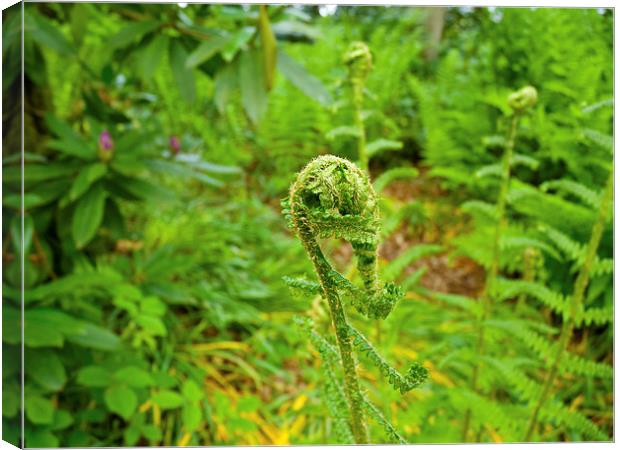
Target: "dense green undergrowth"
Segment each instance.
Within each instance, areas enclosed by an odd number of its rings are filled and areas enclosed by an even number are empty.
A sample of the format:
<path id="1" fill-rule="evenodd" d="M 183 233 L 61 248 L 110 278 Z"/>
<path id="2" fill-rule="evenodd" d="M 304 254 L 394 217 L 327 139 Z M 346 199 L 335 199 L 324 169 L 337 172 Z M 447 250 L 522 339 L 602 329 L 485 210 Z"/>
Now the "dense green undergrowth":
<path id="1" fill-rule="evenodd" d="M 594 9 L 337 7 L 289 7 L 281 6 L 57 4 L 25 4 L 25 136 L 23 205 L 18 113 L 20 9 L 3 12 L 3 270 L 3 439 L 18 444 L 20 413 L 21 286 L 24 282 L 25 445 L 34 447 L 77 446 L 389 443 L 568 441 L 609 441 L 613 435 L 612 360 L 613 317 L 612 184 L 612 12 Z M 314 222 L 301 243 L 287 226 L 279 204 L 308 162 L 326 153 L 330 173 L 306 180 L 297 201 Z M 536 89 L 537 99 L 522 110 L 508 96 L 528 84 Z M 361 197 L 372 204 L 363 219 L 355 216 Z M 364 193 L 337 181 L 354 176 Z"/>

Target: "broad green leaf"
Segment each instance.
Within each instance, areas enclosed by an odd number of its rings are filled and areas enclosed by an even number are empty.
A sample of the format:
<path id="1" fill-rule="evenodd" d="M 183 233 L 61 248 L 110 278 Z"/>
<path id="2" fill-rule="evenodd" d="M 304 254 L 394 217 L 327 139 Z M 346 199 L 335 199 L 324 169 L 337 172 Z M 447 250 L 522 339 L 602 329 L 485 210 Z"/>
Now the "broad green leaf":
<path id="1" fill-rule="evenodd" d="M 110 411 L 115 413 L 127 420 L 130 418 L 136 409 L 138 402 L 135 392 L 129 387 L 122 385 L 116 385 L 108 388 L 104 394 L 104 400 L 106 405 Z"/>
<path id="2" fill-rule="evenodd" d="M 124 47 L 139 40 L 146 34 L 156 29 L 160 24 L 160 22 L 153 20 L 148 21 L 141 21 L 130 23 L 122 29 L 115 35 L 110 38 L 109 42 L 109 46 L 114 49 Z"/>
<path id="3" fill-rule="evenodd" d="M 85 366 L 78 371 L 77 378 L 77 383 L 84 386 L 93 387 L 105 387 L 109 385 L 111 381 L 111 375 L 108 370 L 100 366 Z"/>
<path id="4" fill-rule="evenodd" d="M 266 5 L 260 5 L 259 8 L 259 25 L 258 25 L 261 44 L 263 66 L 265 85 L 266 90 L 270 91 L 273 86 L 275 78 L 276 62 L 277 55 L 276 50 L 276 42 L 270 23 Z"/>
<path id="5" fill-rule="evenodd" d="M 28 13 L 24 15 L 25 32 L 42 46 L 50 48 L 64 56 L 69 56 L 75 54 L 75 49 L 72 44 L 68 41 L 60 30 L 59 25 L 54 23 L 40 15 L 29 8 Z"/>
<path id="6" fill-rule="evenodd" d="M 333 101 L 331 96 L 319 79 L 312 75 L 300 64 L 294 60 L 283 51 L 278 49 L 277 56 L 277 67 L 288 80 L 306 95 L 324 105 L 330 105 Z"/>
<path id="7" fill-rule="evenodd" d="M 160 428 L 152 424 L 148 424 L 143 426 L 141 430 L 143 436 L 151 442 L 159 442 L 162 438 L 162 433 Z"/>
<path id="8" fill-rule="evenodd" d="M 181 95 L 188 103 L 192 103 L 195 98 L 195 85 L 194 72 L 186 67 L 186 62 L 188 58 L 187 52 L 177 39 L 170 42 L 170 61 L 172 72 L 180 91 Z"/>
<path id="9" fill-rule="evenodd" d="M 161 187 L 141 179 L 137 178 L 127 178 L 122 181 L 122 187 L 135 196 L 146 201 L 154 201 L 171 200 L 175 198 L 173 193 L 167 189 Z"/>
<path id="10" fill-rule="evenodd" d="M 255 31 L 255 27 L 246 27 L 233 34 L 227 38 L 227 42 L 223 46 L 221 52 L 223 59 L 227 62 L 231 62 L 237 53 L 250 39 L 253 35 Z"/>
<path id="11" fill-rule="evenodd" d="M 240 68 L 239 79 L 243 106 L 250 120 L 255 124 L 259 122 L 267 107 L 267 92 L 265 88 L 264 73 L 262 69 L 260 52 L 256 49 L 252 49 L 242 53 L 240 59 Z"/>
<path id="12" fill-rule="evenodd" d="M 34 309 L 26 309 L 25 313 L 24 328 L 24 337 L 25 345 L 31 347 L 59 347 L 63 345 L 65 336 L 73 336 L 81 334 L 85 332 L 85 327 L 84 323 L 60 311 L 49 308 L 36 308 Z"/>
<path id="13" fill-rule="evenodd" d="M 90 323 L 84 323 L 84 332 L 78 335 L 67 336 L 67 340 L 75 344 L 85 347 L 103 351 L 114 351 L 119 349 L 121 342 L 118 336 L 109 330 Z"/>
<path id="14" fill-rule="evenodd" d="M 55 448 L 59 447 L 59 439 L 50 431 L 45 428 L 36 428 L 28 431 L 25 435 L 25 446 L 28 448 Z"/>
<path id="15" fill-rule="evenodd" d="M 61 311 L 56 308 L 46 308 L 43 307 L 39 308 L 26 309 L 25 319 L 27 327 L 36 323 L 40 325 L 44 324 L 56 328 L 64 334 L 67 335 L 74 335 L 83 334 L 85 331 L 85 327 L 84 322 Z"/>
<path id="16" fill-rule="evenodd" d="M 24 208 L 27 210 L 42 206 L 50 203 L 59 198 L 66 193 L 70 186 L 71 182 L 67 179 L 57 179 L 37 185 L 33 192 L 27 193 L 24 196 Z M 3 203 L 8 203 L 14 200 L 8 200 L 8 195 L 7 198 L 3 198 Z"/>
<path id="17" fill-rule="evenodd" d="M 187 403 L 183 406 L 182 413 L 182 419 L 183 425 L 186 431 L 191 433 L 198 428 L 202 420 L 202 410 L 201 406 L 197 403 Z"/>
<path id="18" fill-rule="evenodd" d="M 159 160 L 152 160 L 147 162 L 148 167 L 156 171 L 157 171 L 181 178 L 194 178 L 206 184 L 216 187 L 220 187 L 225 184 L 219 180 L 204 174 L 196 170 L 194 170 L 192 166 L 171 161 Z"/>
<path id="19" fill-rule="evenodd" d="M 105 200 L 107 195 L 100 184 L 94 184 L 79 200 L 76 205 L 73 215 L 71 227 L 72 236 L 77 247 L 82 248 L 94 237 L 103 218 L 103 213 L 105 204 Z"/>
<path id="20" fill-rule="evenodd" d="M 8 344 L 17 344 L 21 343 L 21 311 L 15 308 L 13 308 L 3 303 L 2 312 L 2 341 Z"/>
<path id="21" fill-rule="evenodd" d="M 82 137 L 66 122 L 58 118 L 51 113 L 47 113 L 45 116 L 45 121 L 50 131 L 64 141 L 72 141 L 84 143 Z"/>
<path id="22" fill-rule="evenodd" d="M 90 148 L 84 141 L 54 140 L 48 142 L 47 148 L 56 150 L 67 155 L 74 156 L 84 160 L 90 161 L 95 159 L 96 155 L 96 151 L 94 147 Z"/>
<path id="23" fill-rule="evenodd" d="M 167 332 L 166 328 L 161 320 L 157 317 L 146 315 L 141 315 L 135 318 L 136 323 L 146 330 L 152 335 L 157 336 L 166 336 Z"/>
<path id="24" fill-rule="evenodd" d="M 181 390 L 182 393 L 185 398 L 190 401 L 199 401 L 204 397 L 204 393 L 202 389 L 193 380 L 189 379 L 183 383 Z"/>
<path id="25" fill-rule="evenodd" d="M 140 388 L 151 386 L 155 384 L 154 380 L 150 374 L 143 369 L 134 366 L 130 366 L 118 370 L 113 374 L 114 379 L 118 381 L 126 384 L 131 387 Z"/>
<path id="26" fill-rule="evenodd" d="M 31 395 L 25 395 L 25 414 L 29 421 L 35 424 L 52 424 L 54 417 L 54 407 L 51 400 L 37 395 L 29 394 Z"/>
<path id="27" fill-rule="evenodd" d="M 238 62 L 236 61 L 228 65 L 216 74 L 214 82 L 215 84 L 214 88 L 215 92 L 214 96 L 214 100 L 219 112 L 223 113 L 226 106 L 230 101 L 232 95 L 237 88 L 239 83 L 238 80 Z"/>
<path id="28" fill-rule="evenodd" d="M 142 435 L 142 432 L 140 427 L 136 425 L 131 425 L 125 429 L 123 434 L 124 444 L 127 446 L 134 446 Z"/>
<path id="29" fill-rule="evenodd" d="M 95 163 L 85 167 L 78 175 L 72 185 L 69 194 L 70 201 L 73 201 L 77 199 L 89 189 L 93 183 L 105 175 L 107 171 L 107 166 L 102 163 Z"/>
<path id="30" fill-rule="evenodd" d="M 65 162 L 59 163 L 54 163 L 48 162 L 41 164 L 34 164 L 30 163 L 24 165 L 24 182 L 27 187 L 33 183 L 39 181 L 43 181 L 56 178 L 68 177 L 80 167 L 82 163 Z M 4 182 L 17 182 L 21 181 L 21 166 L 12 166 L 10 167 L 4 167 L 2 173 Z"/>
<path id="31" fill-rule="evenodd" d="M 23 217 L 24 221 L 23 226 L 23 254 L 28 255 L 30 252 L 30 248 L 32 243 L 34 232 L 34 223 L 31 215 L 28 214 Z M 11 222 L 10 230 L 11 236 L 15 250 L 20 254 L 22 254 L 22 216 L 16 215 Z"/>
<path id="32" fill-rule="evenodd" d="M 167 390 L 161 390 L 152 395 L 152 401 L 159 406 L 162 410 L 169 409 L 174 409 L 179 407 L 183 405 L 184 401 L 183 397 L 175 391 Z"/>
<path id="33" fill-rule="evenodd" d="M 262 404 L 262 403 L 258 397 L 251 395 L 249 395 L 244 397 L 240 398 L 237 404 L 237 411 L 242 412 L 253 412 L 257 410 Z"/>
<path id="34" fill-rule="evenodd" d="M 21 398 L 21 386 L 15 383 L 9 383 L 5 380 L 3 381 L 2 398 L 2 416 L 9 418 L 16 416 L 20 410 Z"/>
<path id="35" fill-rule="evenodd" d="M 120 173 L 129 177 L 134 177 L 144 171 L 145 166 L 142 158 L 137 155 L 124 154 L 122 155 L 116 154 L 114 158 L 110 163 L 111 167 L 116 171 Z"/>
<path id="36" fill-rule="evenodd" d="M 53 423 L 51 429 L 55 431 L 57 430 L 61 430 L 65 429 L 74 423 L 73 417 L 69 411 L 65 410 L 56 410 Z"/>
<path id="37" fill-rule="evenodd" d="M 201 43 L 187 58 L 185 62 L 185 67 L 189 69 L 194 68 L 199 65 L 208 60 L 223 48 L 229 39 L 224 36 L 213 36 L 208 39 L 201 42 Z"/>
<path id="38" fill-rule="evenodd" d="M 137 61 L 137 68 L 139 73 L 142 78 L 147 80 L 153 77 L 158 67 L 162 57 L 168 47 L 168 36 L 159 33 L 143 50 L 142 48 L 138 54 Z"/>
<path id="39" fill-rule="evenodd" d="M 64 366 L 57 353 L 49 350 L 43 351 L 28 351 L 25 355 L 24 360 L 26 375 L 32 379 L 42 387 L 47 390 L 52 391 L 58 391 L 63 387 L 67 380 L 66 372 Z"/>
<path id="40" fill-rule="evenodd" d="M 145 314 L 160 317 L 164 315 L 167 309 L 166 304 L 157 298 L 158 297 L 151 296 L 141 299 L 140 304 L 141 313 Z"/>

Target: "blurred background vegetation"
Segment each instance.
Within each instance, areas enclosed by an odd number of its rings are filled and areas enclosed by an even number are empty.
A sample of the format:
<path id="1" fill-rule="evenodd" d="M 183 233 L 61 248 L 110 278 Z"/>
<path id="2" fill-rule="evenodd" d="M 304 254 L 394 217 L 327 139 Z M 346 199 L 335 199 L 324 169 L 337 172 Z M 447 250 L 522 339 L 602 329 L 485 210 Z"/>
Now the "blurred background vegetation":
<path id="1" fill-rule="evenodd" d="M 520 441 L 530 413 L 529 402 L 543 381 L 548 355 L 563 319 L 549 295 L 570 295 L 612 161 L 613 15 L 611 9 L 475 8 L 90 4 L 25 4 L 25 146 L 24 249 L 20 245 L 20 6 L 3 12 L 3 440 L 19 442 L 20 251 L 25 263 L 25 444 L 30 447 L 154 445 L 339 444 L 321 392 L 320 360 L 291 318 L 309 312 L 323 329 L 330 325 L 320 302 L 291 294 L 281 277 L 312 273 L 300 243 L 288 232 L 279 205 L 296 173 L 315 155 L 330 153 L 355 160 L 357 153 L 350 88 L 342 57 L 352 40 L 367 42 L 374 64 L 366 84 L 363 117 L 369 146 L 371 179 L 397 167 L 418 175 L 382 183 L 383 242 L 380 265 L 386 277 L 404 284 L 408 294 L 381 329 L 349 312 L 355 325 L 374 338 L 378 348 L 400 367 L 415 359 L 430 369 L 430 382 L 402 397 L 369 370 L 360 370 L 365 390 L 410 443 L 462 442 L 463 417 L 470 408 L 474 434 L 464 438 L 486 442 Z M 554 385 L 554 402 L 542 412 L 536 441 L 612 439 L 612 220 L 608 219 L 585 301 L 597 317 L 578 324 L 568 348 L 577 358 L 562 370 Z M 515 149 L 519 157 L 508 197 L 508 230 L 499 265 L 507 289 L 487 326 L 490 340 L 477 391 L 468 384 L 475 361 L 475 312 L 489 266 L 492 217 L 484 206 L 494 202 L 498 191 L 497 171 L 509 122 L 508 94 L 526 84 L 538 88 L 538 106 L 522 119 Z M 327 253 L 343 274 L 353 266 L 350 245 L 327 241 Z M 386 442 L 379 424 L 371 426 L 372 442 Z M 537 285 L 528 291 L 509 290 L 519 279 Z"/>

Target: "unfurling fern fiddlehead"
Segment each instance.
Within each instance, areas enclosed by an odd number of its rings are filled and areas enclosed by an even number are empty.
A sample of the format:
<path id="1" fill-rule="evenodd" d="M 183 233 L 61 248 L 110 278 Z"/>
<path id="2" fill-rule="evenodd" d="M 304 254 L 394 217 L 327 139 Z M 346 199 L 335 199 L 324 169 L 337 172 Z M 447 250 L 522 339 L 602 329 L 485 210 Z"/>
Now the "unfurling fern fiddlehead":
<path id="1" fill-rule="evenodd" d="M 496 287 L 499 269 L 500 249 L 500 243 L 505 224 L 505 212 L 511 173 L 511 168 L 518 124 L 521 116 L 527 109 L 535 106 L 537 99 L 537 90 L 531 86 L 527 86 L 511 94 L 508 98 L 508 103 L 513 112 L 502 162 L 500 189 L 496 204 L 496 216 L 497 220 L 493 242 L 491 267 L 487 274 L 485 286 L 485 291 L 482 296 L 482 304 L 483 312 L 477 327 L 476 353 L 480 356 L 484 355 L 485 339 L 485 329 L 484 322 L 490 317 L 493 301 L 496 295 Z M 478 359 L 474 365 L 471 382 L 472 390 L 477 391 L 480 366 Z M 464 418 L 463 441 L 466 442 L 471 418 L 471 409 L 468 409 Z"/>
<path id="2" fill-rule="evenodd" d="M 344 63 L 348 66 L 349 72 L 349 80 L 351 84 L 353 95 L 354 119 L 358 134 L 358 155 L 360 167 L 367 172 L 368 169 L 368 156 L 366 150 L 366 139 L 365 128 L 363 122 L 362 111 L 364 94 L 365 82 L 372 65 L 372 57 L 368 46 L 362 42 L 353 42 L 348 49 L 344 56 Z"/>
<path id="3" fill-rule="evenodd" d="M 354 353 L 354 343 L 367 352 L 368 348 L 360 340 L 361 335 L 348 324 L 340 296 L 349 298 L 358 311 L 369 318 L 385 318 L 392 311 L 394 305 L 402 296 L 402 292 L 391 283 L 380 288 L 377 272 L 377 248 L 380 223 L 376 196 L 366 174 L 348 160 L 329 155 L 314 158 L 300 173 L 291 187 L 288 199 L 283 202 L 284 214 L 300 239 L 313 264 L 319 280 L 321 294 L 328 303 L 344 373 L 345 392 L 349 406 L 352 433 L 356 443 L 361 444 L 369 441 L 364 412 L 366 401 L 360 389 Z M 333 269 L 323 254 L 317 239 L 331 237 L 344 239 L 350 242 L 357 257 L 357 266 L 365 288 L 358 288 Z M 425 368 L 418 366 L 406 379 L 412 388 L 428 376 Z M 317 288 L 311 283 L 289 280 L 289 285 L 315 293 Z M 390 370 L 382 369 L 385 374 Z M 389 377 L 396 377 L 390 372 Z"/>
<path id="4" fill-rule="evenodd" d="M 614 172 L 612 166 L 599 208 L 597 218 L 592 229 L 590 239 L 586 251 L 586 256 L 576 279 L 570 303 L 570 313 L 568 319 L 563 322 L 557 349 L 546 377 L 542 389 L 535 402 L 524 439 L 529 442 L 535 430 L 540 411 L 550 393 L 554 381 L 566 352 L 567 346 L 572 336 L 573 327 L 575 326 L 576 318 L 583 313 L 583 300 L 585 291 L 589 282 L 591 271 L 603 233 L 608 214 L 613 198 L 613 186 Z"/>

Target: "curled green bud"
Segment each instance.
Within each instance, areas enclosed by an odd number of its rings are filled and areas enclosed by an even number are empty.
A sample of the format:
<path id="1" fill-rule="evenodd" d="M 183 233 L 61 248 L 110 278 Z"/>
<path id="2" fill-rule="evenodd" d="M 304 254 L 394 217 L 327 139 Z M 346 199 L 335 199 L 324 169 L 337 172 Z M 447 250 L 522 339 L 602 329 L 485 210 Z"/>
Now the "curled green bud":
<path id="1" fill-rule="evenodd" d="M 372 56 L 369 47 L 363 42 L 352 42 L 343 58 L 344 63 L 349 67 L 351 81 L 357 79 L 362 80 L 366 78 L 372 67 Z"/>
<path id="2" fill-rule="evenodd" d="M 534 107 L 537 101 L 538 96 L 537 91 L 533 86 L 527 86 L 509 95 L 508 99 L 508 103 L 511 108 L 516 112 L 521 112 L 529 108 Z"/>
<path id="3" fill-rule="evenodd" d="M 289 210 L 293 225 L 299 231 L 306 227 L 317 237 L 325 238 L 332 237 L 345 239 L 353 243 L 376 245 L 380 226 L 376 195 L 366 174 L 348 160 L 331 155 L 324 155 L 312 160 L 300 173 L 291 187 L 289 201 Z"/>

